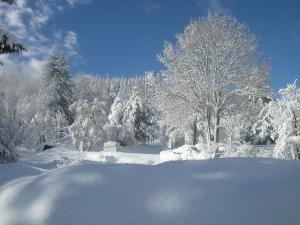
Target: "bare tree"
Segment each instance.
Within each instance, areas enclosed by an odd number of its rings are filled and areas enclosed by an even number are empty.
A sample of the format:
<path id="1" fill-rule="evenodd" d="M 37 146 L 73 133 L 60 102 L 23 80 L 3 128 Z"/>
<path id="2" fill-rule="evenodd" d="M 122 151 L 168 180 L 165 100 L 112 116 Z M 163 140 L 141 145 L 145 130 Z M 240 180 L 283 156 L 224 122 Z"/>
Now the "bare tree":
<path id="1" fill-rule="evenodd" d="M 184 32 L 176 36 L 177 42 L 174 44 L 166 42 L 162 54 L 158 56 L 159 60 L 166 68 L 162 73 L 162 81 L 158 97 L 160 107 L 169 121 L 180 125 L 194 121 L 196 117 L 199 123 L 202 127 L 203 135 L 207 142 L 219 142 L 219 129 L 224 113 L 229 105 L 238 104 L 235 100 L 238 96 L 246 101 L 250 96 L 255 97 L 266 95 L 269 91 L 268 82 L 268 73 L 269 67 L 267 63 L 263 64 L 260 63 L 260 57 L 257 50 L 258 45 L 255 36 L 251 34 L 246 26 L 238 22 L 233 16 L 227 15 L 220 15 L 216 13 L 209 13 L 207 17 L 193 21 L 185 28 Z"/>

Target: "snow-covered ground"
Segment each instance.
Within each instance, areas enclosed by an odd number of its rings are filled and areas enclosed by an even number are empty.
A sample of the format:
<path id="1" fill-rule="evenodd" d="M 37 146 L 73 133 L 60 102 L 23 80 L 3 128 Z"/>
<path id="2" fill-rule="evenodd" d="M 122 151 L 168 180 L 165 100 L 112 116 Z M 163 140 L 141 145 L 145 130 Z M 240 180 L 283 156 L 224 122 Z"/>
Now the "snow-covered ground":
<path id="1" fill-rule="evenodd" d="M 96 152 L 81 152 L 76 149 L 68 143 L 67 144 L 63 144 L 58 147 L 47 150 L 47 151 L 35 153 L 26 151 L 19 152 L 20 157 L 18 161 L 21 163 L 32 166 L 45 169 L 52 169 L 66 166 L 70 165 L 81 164 L 85 162 L 114 163 L 142 164 L 155 164 L 160 163 L 160 158 L 159 153 L 160 146 L 154 146 L 154 148 L 143 146 L 139 149 L 137 147 L 129 148 L 121 147 L 121 152 L 102 152 L 104 151 Z"/>
<path id="2" fill-rule="evenodd" d="M 7 225 L 114 225 L 174 225 L 178 224 L 183 225 L 220 225 L 224 224 L 237 225 L 300 225 L 300 219 L 300 182 L 298 178 L 300 173 L 300 161 L 287 161 L 262 158 L 234 158 L 192 161 L 175 161 L 161 163 L 158 152 L 158 146 L 153 150 L 149 149 L 148 154 L 136 153 L 138 149 L 126 152 L 116 153 L 79 152 L 69 147 L 63 145 L 59 147 L 35 154 L 23 151 L 19 163 L 0 165 L 0 225 Z"/>

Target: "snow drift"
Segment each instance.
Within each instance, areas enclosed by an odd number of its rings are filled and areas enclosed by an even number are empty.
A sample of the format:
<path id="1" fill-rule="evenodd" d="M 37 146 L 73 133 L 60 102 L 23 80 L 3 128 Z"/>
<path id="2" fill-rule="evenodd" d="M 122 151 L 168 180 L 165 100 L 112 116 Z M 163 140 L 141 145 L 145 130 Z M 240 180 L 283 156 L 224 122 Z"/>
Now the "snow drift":
<path id="1" fill-rule="evenodd" d="M 286 161 L 257 158 L 232 158 L 212 160 L 167 162 L 159 165 L 101 164 L 97 162 L 90 162 L 51 170 L 40 175 L 35 175 L 19 178 L 0 186 L 0 225 L 64 225 L 68 224 L 77 225 L 131 225 L 135 224 L 150 225 L 162 224 L 167 225 L 194 225 L 198 224 L 213 225 L 252 225 L 256 224 L 273 225 L 300 225 L 300 197 L 299 193 L 300 185 L 299 175 L 300 171 L 300 165 L 298 161 Z M 24 168 L 19 164 L 15 164 L 15 168 L 10 168 L 10 171 L 20 171 Z"/>
<path id="2" fill-rule="evenodd" d="M 214 158 L 242 157 L 267 157 L 271 158 L 273 151 L 274 146 L 267 146 L 255 145 L 257 146 L 249 145 L 241 145 L 233 146 L 224 145 L 220 144 L 208 145 L 204 143 L 200 143 L 194 146 L 192 145 L 184 145 L 178 148 L 174 149 L 165 150 L 160 152 L 160 157 L 161 161 L 188 160 L 202 160 Z"/>

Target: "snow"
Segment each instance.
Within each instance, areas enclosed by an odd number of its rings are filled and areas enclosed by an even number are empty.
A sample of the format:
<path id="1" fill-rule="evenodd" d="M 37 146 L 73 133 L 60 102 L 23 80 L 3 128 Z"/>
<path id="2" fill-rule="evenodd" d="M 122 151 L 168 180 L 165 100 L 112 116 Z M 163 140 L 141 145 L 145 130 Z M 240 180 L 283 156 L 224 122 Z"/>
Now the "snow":
<path id="1" fill-rule="evenodd" d="M 0 177 L 0 186 L 8 182 L 16 179 L 21 177 L 25 177 L 38 175 L 42 173 L 44 171 L 43 170 L 29 165 L 25 165 L 20 163 L 11 163 L 9 164 L 0 164 L 0 172 L 1 170 Z"/>
<path id="2" fill-rule="evenodd" d="M 292 144 L 295 144 L 296 146 L 296 144 L 299 145 L 300 145 L 300 136 L 292 136 L 288 138 L 288 142 Z"/>
<path id="3" fill-rule="evenodd" d="M 178 148 L 174 149 L 165 150 L 160 152 L 160 158 L 163 162 L 167 161 L 180 160 L 202 160 L 214 158 L 216 157 L 216 153 L 218 154 L 217 157 L 225 158 L 232 157 L 271 157 L 273 152 L 274 146 L 250 145 L 228 146 L 220 144 L 221 145 L 208 145 L 204 143 L 200 143 L 194 146 L 192 145 L 184 145 Z"/>
<path id="4" fill-rule="evenodd" d="M 200 150 L 194 146 L 190 145 L 184 145 L 176 149 L 167 150 L 160 152 L 160 158 L 162 161 L 179 160 L 198 160 L 205 159 L 205 154 L 204 156 L 203 151 Z"/>
<path id="5" fill-rule="evenodd" d="M 151 148 L 144 146 L 139 148 L 135 146 L 133 147 L 119 147 L 123 152 L 87 152 L 79 151 L 68 143 L 66 143 L 54 148 L 41 152 L 34 153 L 32 152 L 20 152 L 20 158 L 18 161 L 24 164 L 48 170 L 67 166 L 81 164 L 85 162 L 114 163 L 146 164 L 150 164 L 151 165 L 160 163 L 160 159 L 158 154 L 151 154 L 156 152 L 161 146 L 156 146 L 150 151 Z M 137 151 L 139 149 L 141 153 Z"/>
<path id="6" fill-rule="evenodd" d="M 5 177 L 1 173 L 0 200 L 0 225 L 64 225 L 68 224 L 77 225 L 104 225 L 161 224 L 168 225 L 185 224 L 190 225 L 195 224 L 216 225 L 214 224 L 246 225 L 261 224 L 268 225 L 283 224 L 296 225 L 300 224 L 300 196 L 298 191 L 300 187 L 300 182 L 297 178 L 300 172 L 300 165 L 298 161 L 290 161 L 256 158 L 235 158 L 193 161 L 175 161 L 154 165 L 129 164 L 104 162 L 95 156 L 100 153 L 83 154 L 70 151 L 68 158 L 73 160 L 80 157 L 80 163 L 49 170 L 44 170 L 20 163 L 1 165 L 1 171 L 5 171 Z M 54 160 L 50 153 L 43 152 L 37 157 L 46 163 L 47 156 L 49 161 Z M 115 158 L 129 162 L 126 158 L 131 153 L 118 153 Z M 139 154 L 135 153 L 130 159 L 137 157 L 152 158 L 151 154 Z M 66 150 L 61 155 L 68 155 Z"/>

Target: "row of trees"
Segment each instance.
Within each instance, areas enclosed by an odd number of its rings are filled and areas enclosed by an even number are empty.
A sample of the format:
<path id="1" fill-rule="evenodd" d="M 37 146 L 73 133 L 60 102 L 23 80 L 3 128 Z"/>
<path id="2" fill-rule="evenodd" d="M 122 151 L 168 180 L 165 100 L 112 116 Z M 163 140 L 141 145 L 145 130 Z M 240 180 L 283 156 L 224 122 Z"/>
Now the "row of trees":
<path id="1" fill-rule="evenodd" d="M 258 45 L 254 35 L 250 33 L 246 26 L 240 23 L 232 16 L 209 13 L 207 17 L 191 22 L 182 33 L 177 35 L 176 43 L 166 43 L 163 51 L 158 58 L 165 68 L 159 75 L 148 72 L 144 76 L 133 78 L 119 78 L 87 76 L 83 75 L 71 78 L 64 57 L 58 52 L 52 52 L 40 81 L 8 76 L 0 77 L 2 86 L 0 132 L 0 144 L 11 150 L 20 145 L 31 147 L 41 145 L 47 142 L 59 142 L 62 137 L 70 134 L 76 147 L 83 151 L 99 150 L 105 141 L 117 141 L 123 145 L 150 144 L 159 141 L 165 143 L 171 148 L 184 144 L 196 144 L 202 141 L 208 145 L 217 145 L 221 142 L 231 144 L 252 143 L 264 143 L 268 140 L 276 141 L 275 156 L 282 158 L 300 158 L 298 140 L 299 135 L 300 101 L 300 92 L 295 83 L 280 91 L 282 97 L 277 101 L 273 99 L 268 80 L 269 72 L 269 63 L 261 58 L 257 49 Z"/>
<path id="2" fill-rule="evenodd" d="M 0 143 L 10 152 L 18 146 L 29 148 L 41 148 L 45 143 L 52 144 L 60 142 L 61 138 L 70 135 L 73 139 L 75 146 L 84 151 L 100 150 L 105 141 L 119 141 L 122 145 L 143 144 L 153 143 L 157 136 L 157 127 L 150 101 L 146 97 L 146 77 L 140 77 L 127 79 L 117 78 L 99 78 L 87 76 L 81 76 L 71 79 L 63 55 L 55 51 L 50 57 L 40 80 L 10 76 L 0 76 L 1 104 L 0 119 Z M 5 154 L 8 159 L 9 154 Z"/>
<path id="3" fill-rule="evenodd" d="M 10 123 L 11 118 L 10 117 L 15 115 L 6 115 L 5 108 L 4 98 L 4 94 L 0 92 L 0 163 L 15 158 L 15 154 L 11 151 L 12 148 L 10 139 L 14 138 L 13 136 L 14 131 L 10 132 L 3 128 L 9 126 L 8 123 Z M 1 27 L 0 28 L 0 55 L 7 54 L 19 53 L 26 50 L 22 44 L 11 34 L 7 31 Z M 0 4 L 4 3 L 7 4 L 14 4 L 14 0 L 0 0 Z M 0 66 L 4 65 L 3 64 L 0 60 Z M 17 128 L 18 127 L 12 126 L 13 128 Z"/>

